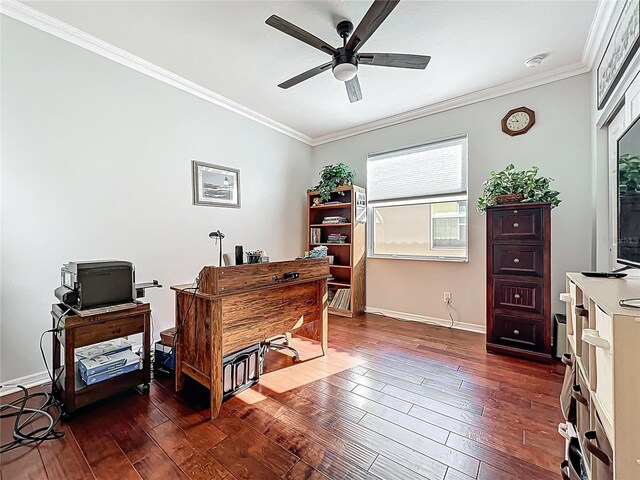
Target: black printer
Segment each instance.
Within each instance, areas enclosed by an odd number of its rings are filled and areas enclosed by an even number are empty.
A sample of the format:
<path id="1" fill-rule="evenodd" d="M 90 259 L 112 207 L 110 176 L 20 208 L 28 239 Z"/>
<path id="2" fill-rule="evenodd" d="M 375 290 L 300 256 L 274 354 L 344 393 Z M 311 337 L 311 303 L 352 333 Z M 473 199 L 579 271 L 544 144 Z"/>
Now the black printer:
<path id="1" fill-rule="evenodd" d="M 101 260 L 99 261 L 87 261 L 71 262 L 64 264 L 61 270 L 61 286 L 56 289 L 54 293 L 59 300 L 66 305 L 80 310 L 133 302 L 136 297 L 135 274 L 135 268 L 131 262 L 114 260 Z"/>

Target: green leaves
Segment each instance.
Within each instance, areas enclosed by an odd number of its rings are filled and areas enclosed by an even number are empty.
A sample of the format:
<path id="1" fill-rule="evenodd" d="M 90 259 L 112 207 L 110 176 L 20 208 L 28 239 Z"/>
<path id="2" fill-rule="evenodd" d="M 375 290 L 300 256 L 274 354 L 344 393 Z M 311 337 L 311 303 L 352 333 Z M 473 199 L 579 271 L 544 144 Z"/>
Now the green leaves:
<path id="1" fill-rule="evenodd" d="M 550 189 L 550 182 L 554 180 L 549 177 L 538 176 L 539 168 L 535 166 L 528 170 L 521 171 L 517 170 L 513 164 L 509 164 L 501 172 L 491 171 L 489 179 L 483 182 L 483 192 L 477 203 L 477 211 L 484 212 L 488 206 L 496 205 L 496 196 L 510 194 L 521 194 L 525 196 L 521 203 L 528 203 L 547 202 L 552 204 L 552 208 L 558 206 L 561 201 L 559 198 L 559 192 Z"/>
<path id="2" fill-rule="evenodd" d="M 634 156 L 628 154 L 620 156 L 618 165 L 619 185 L 620 194 L 625 195 L 629 195 L 637 193 L 640 193 L 640 156 Z"/>
<path id="3" fill-rule="evenodd" d="M 320 173 L 321 180 L 319 184 L 312 188 L 318 190 L 323 201 L 329 201 L 331 192 L 341 185 L 352 185 L 355 173 L 348 168 L 344 163 L 338 163 L 334 165 L 328 165 L 323 168 Z M 341 191 L 340 195 L 345 195 Z"/>

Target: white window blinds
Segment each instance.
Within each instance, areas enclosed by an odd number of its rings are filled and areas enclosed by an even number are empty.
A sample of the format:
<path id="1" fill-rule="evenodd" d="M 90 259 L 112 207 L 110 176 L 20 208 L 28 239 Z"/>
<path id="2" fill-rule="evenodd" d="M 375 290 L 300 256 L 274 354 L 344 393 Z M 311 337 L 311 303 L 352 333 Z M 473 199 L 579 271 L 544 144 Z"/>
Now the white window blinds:
<path id="1" fill-rule="evenodd" d="M 368 156 L 367 164 L 368 198 L 369 202 L 409 199 L 416 199 L 447 195 L 466 194 L 467 162 L 467 136 L 463 136 L 455 138 Z"/>

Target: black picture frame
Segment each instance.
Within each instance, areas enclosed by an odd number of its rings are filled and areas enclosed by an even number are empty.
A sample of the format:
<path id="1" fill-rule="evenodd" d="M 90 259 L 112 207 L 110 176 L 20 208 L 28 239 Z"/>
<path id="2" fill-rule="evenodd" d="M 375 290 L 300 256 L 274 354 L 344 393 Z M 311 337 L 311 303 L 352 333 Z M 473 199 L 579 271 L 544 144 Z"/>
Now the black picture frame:
<path id="1" fill-rule="evenodd" d="M 597 86 L 597 110 L 603 109 L 637 51 L 640 46 L 640 0 L 627 0 L 620 14 L 596 72 Z M 630 26 L 633 30 L 633 38 L 626 32 Z M 630 21 L 625 25 L 620 25 L 624 18 Z"/>

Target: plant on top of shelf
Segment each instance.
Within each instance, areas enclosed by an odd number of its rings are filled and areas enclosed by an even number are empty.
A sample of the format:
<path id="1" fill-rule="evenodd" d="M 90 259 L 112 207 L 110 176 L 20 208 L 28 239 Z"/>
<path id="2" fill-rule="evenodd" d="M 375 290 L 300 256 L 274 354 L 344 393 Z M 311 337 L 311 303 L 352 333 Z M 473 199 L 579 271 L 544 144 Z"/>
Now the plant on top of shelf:
<path id="1" fill-rule="evenodd" d="M 338 163 L 334 165 L 328 165 L 323 168 L 320 173 L 321 180 L 318 185 L 309 190 L 318 190 L 320 197 L 323 201 L 330 201 L 330 194 L 339 186 L 352 185 L 355 173 L 348 168 L 344 163 Z M 343 191 L 338 193 L 344 195 Z"/>
<path id="2" fill-rule="evenodd" d="M 483 183 L 483 194 L 478 198 L 477 207 L 478 212 L 484 212 L 488 206 L 499 204 L 528 203 L 546 202 L 551 203 L 553 209 L 562 201 L 558 198 L 560 192 L 550 189 L 550 182 L 554 180 L 549 177 L 538 176 L 539 168 L 535 166 L 528 170 L 518 171 L 513 164 L 509 164 L 505 169 L 499 172 L 491 171 L 490 178 Z"/>
<path id="3" fill-rule="evenodd" d="M 620 194 L 625 195 L 640 194 L 640 156 L 634 156 L 627 154 L 620 156 L 619 162 L 619 186 Z"/>

